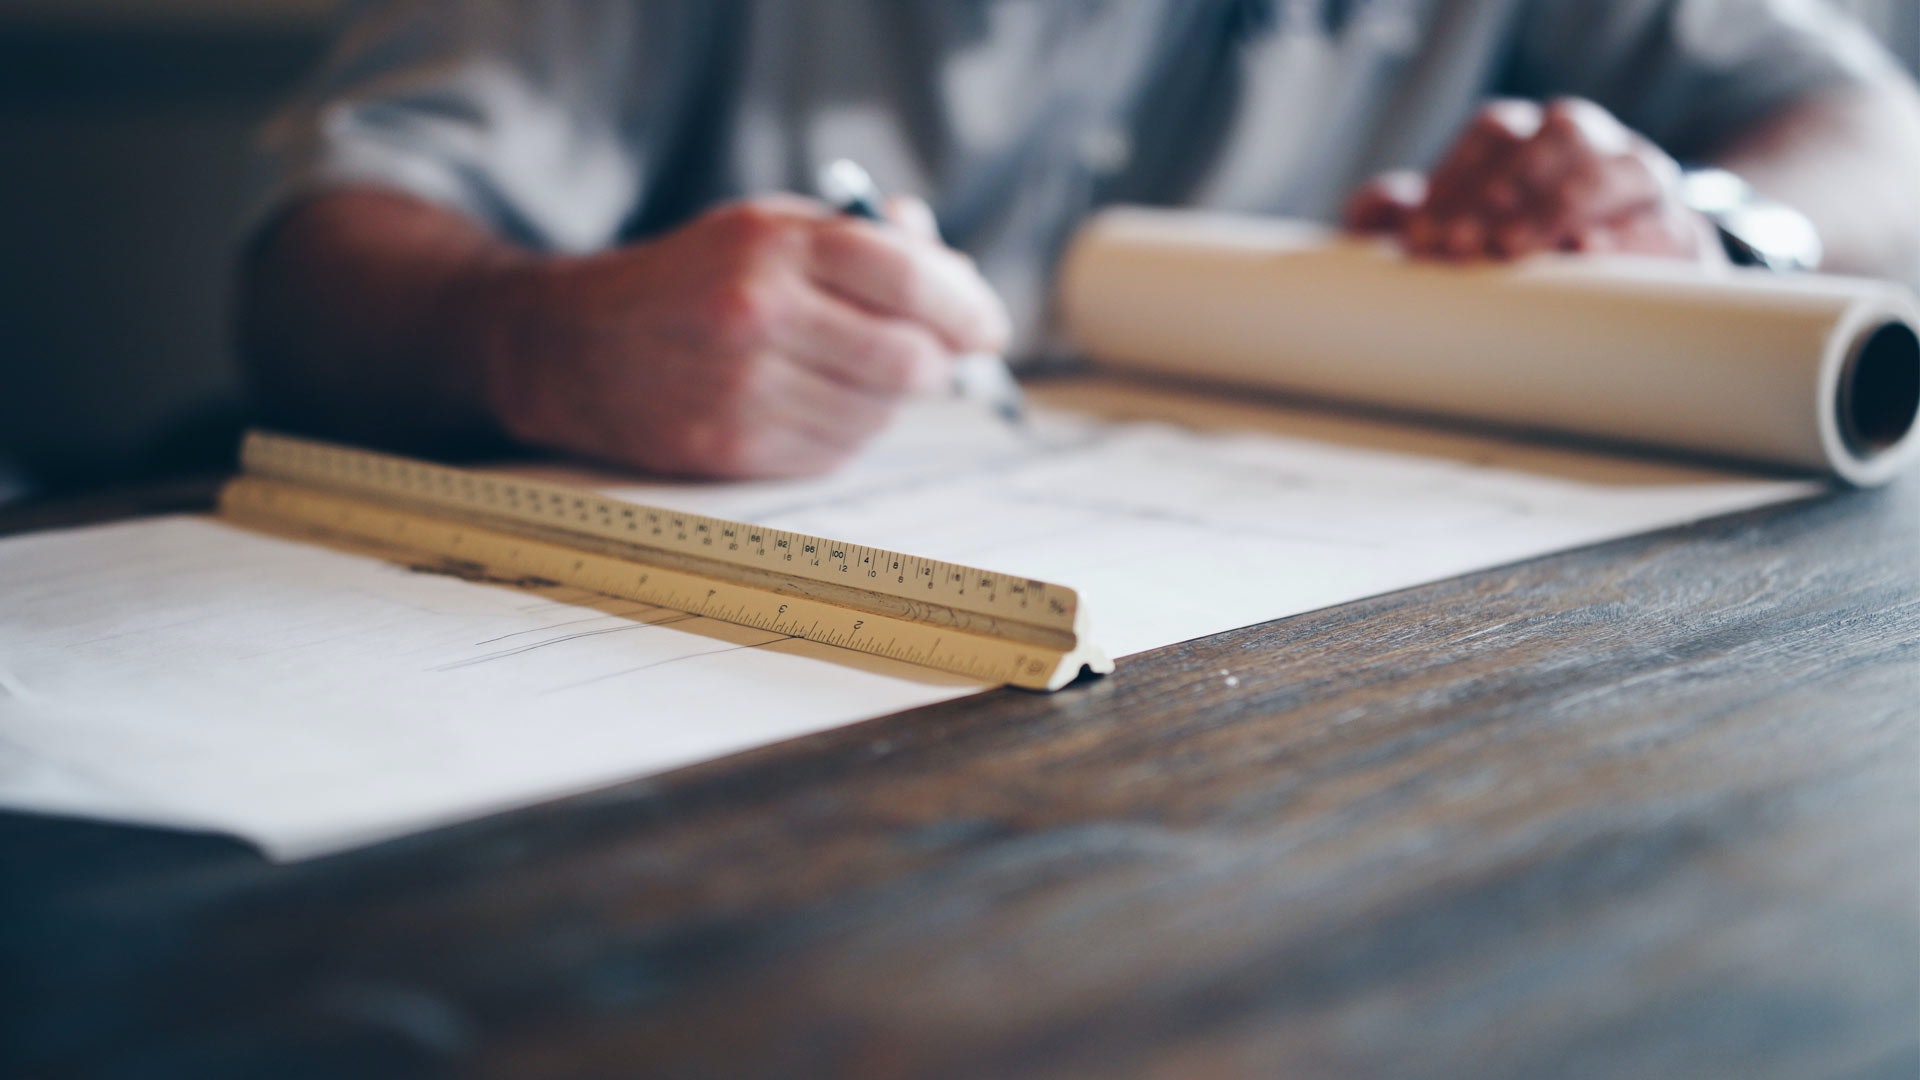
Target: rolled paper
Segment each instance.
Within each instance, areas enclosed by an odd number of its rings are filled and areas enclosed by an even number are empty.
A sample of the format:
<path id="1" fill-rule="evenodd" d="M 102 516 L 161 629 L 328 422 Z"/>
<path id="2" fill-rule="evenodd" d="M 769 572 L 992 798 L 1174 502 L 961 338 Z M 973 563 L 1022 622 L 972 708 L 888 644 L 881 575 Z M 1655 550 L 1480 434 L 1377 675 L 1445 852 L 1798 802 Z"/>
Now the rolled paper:
<path id="1" fill-rule="evenodd" d="M 1828 275 L 1792 275 L 1644 257 L 1543 255 L 1513 263 L 1444 264 L 1405 257 L 1390 242 L 1347 237 L 1320 226 L 1286 220 L 1121 207 L 1098 214 L 1079 230 L 1064 260 L 1058 299 L 1068 336 L 1092 359 L 1121 368 L 1252 386 L 1396 411 L 1442 415 L 1826 474 L 1861 487 L 1885 483 L 1914 455 L 1920 400 L 1920 304 L 1910 290 L 1890 282 Z"/>

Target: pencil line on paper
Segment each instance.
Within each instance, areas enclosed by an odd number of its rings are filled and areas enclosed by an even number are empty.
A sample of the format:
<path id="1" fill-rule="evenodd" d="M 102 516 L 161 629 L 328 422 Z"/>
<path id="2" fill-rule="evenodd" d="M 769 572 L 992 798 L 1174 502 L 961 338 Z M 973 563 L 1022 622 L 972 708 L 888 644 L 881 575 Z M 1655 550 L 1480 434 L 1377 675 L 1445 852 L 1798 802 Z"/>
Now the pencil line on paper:
<path id="1" fill-rule="evenodd" d="M 578 632 L 518 647 L 431 668 L 436 672 L 447 672 L 528 653 L 545 647 L 570 641 L 639 629 L 652 628 L 671 624 L 698 617 L 690 615 L 683 615 L 653 622 L 632 622 L 614 627 Z"/>
<path id="2" fill-rule="evenodd" d="M 760 648 L 783 641 L 799 639 L 800 635 L 788 635 L 782 634 L 761 642 L 685 654 L 614 672 L 577 682 L 551 688 L 541 691 L 542 696 L 583 687 L 690 659 Z"/>
<path id="3" fill-rule="evenodd" d="M 628 618 L 636 614 L 649 610 L 658 610 L 654 605 L 640 604 L 626 610 L 605 612 L 582 618 L 562 621 L 544 626 L 531 628 L 498 636 L 473 643 L 474 647 L 484 646 L 524 635 L 544 632 L 562 627 L 612 618 Z"/>
<path id="4" fill-rule="evenodd" d="M 760 524 L 823 511 L 851 507 L 860 508 L 872 501 L 898 495 L 923 493 L 932 485 L 951 486 L 956 484 L 981 485 L 1011 473 L 1043 465 L 1078 452 L 1095 448 L 1112 435 L 1105 431 L 1096 431 L 1071 440 L 1028 448 L 975 463 L 963 474 L 956 476 L 951 469 L 927 469 L 892 477 L 856 490 L 840 491 L 797 502 L 740 510 L 737 515 Z"/>

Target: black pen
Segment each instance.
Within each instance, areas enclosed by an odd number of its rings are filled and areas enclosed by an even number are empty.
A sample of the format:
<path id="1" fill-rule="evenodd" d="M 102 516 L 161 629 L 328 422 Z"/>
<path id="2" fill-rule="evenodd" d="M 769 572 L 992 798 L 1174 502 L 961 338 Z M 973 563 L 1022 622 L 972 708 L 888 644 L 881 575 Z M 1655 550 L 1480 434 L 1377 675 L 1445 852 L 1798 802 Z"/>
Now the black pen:
<path id="1" fill-rule="evenodd" d="M 953 385 L 956 396 L 985 402 L 1003 419 L 1016 424 L 1024 421 L 1024 396 L 1003 357 L 988 352 L 962 355 L 956 360 Z M 887 223 L 881 193 L 865 169 L 849 159 L 841 158 L 831 162 L 820 171 L 818 185 L 820 195 L 841 213 L 883 224 Z"/>

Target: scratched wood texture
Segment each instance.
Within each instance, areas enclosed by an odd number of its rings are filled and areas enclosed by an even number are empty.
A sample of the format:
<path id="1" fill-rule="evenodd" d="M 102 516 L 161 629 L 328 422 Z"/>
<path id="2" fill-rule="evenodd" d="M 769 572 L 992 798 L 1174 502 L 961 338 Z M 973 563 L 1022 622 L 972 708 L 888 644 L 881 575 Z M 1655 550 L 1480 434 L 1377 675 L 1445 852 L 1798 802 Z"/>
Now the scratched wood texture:
<path id="1" fill-rule="evenodd" d="M 1124 662 L 1117 676 L 1050 697 L 1008 691 L 875 721 L 666 776 L 312 863 L 273 867 L 232 841 L 2 814 L 0 1075 L 918 1076 L 1913 1077 L 1920 1074 L 1920 481 L 1888 491 L 1844 494 L 1606 545 L 1188 643 Z"/>

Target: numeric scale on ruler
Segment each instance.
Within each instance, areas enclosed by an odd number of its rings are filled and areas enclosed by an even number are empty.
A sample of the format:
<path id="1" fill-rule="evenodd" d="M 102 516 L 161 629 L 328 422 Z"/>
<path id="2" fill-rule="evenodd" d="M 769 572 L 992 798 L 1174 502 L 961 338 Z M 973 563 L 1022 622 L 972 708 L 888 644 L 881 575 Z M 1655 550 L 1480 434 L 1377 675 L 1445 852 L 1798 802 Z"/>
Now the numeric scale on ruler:
<path id="1" fill-rule="evenodd" d="M 624 501 L 589 491 L 501 474 L 462 469 L 283 435 L 253 432 L 242 446 L 242 471 L 220 494 L 221 513 L 234 521 L 311 538 L 344 537 L 475 565 L 493 576 L 550 581 L 899 660 L 995 683 L 1049 691 L 1065 686 L 1085 669 L 1106 674 L 1114 665 L 1086 636 L 1086 615 L 1071 588 L 913 555 Z"/>

